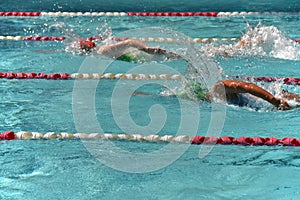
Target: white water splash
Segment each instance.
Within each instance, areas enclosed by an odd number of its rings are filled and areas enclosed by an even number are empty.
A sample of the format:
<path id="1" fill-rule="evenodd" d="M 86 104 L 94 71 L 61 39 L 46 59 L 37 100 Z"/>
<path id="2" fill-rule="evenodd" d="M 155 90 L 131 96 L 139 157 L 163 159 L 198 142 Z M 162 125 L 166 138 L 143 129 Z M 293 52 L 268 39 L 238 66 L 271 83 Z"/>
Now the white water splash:
<path id="1" fill-rule="evenodd" d="M 288 104 L 291 108 L 295 108 L 300 106 L 300 99 L 296 97 L 293 99 L 285 98 L 283 94 L 283 90 L 286 90 L 295 94 L 299 94 L 296 87 L 292 86 L 288 87 L 285 85 L 283 81 L 279 81 L 272 83 L 268 84 L 262 83 L 255 83 L 266 90 L 270 92 L 276 97 L 284 99 Z"/>
<path id="2" fill-rule="evenodd" d="M 294 60 L 300 60 L 300 45 L 291 39 L 287 38 L 277 27 L 273 26 L 263 26 L 259 24 L 255 27 L 248 26 L 246 33 L 242 36 L 240 41 L 235 44 L 223 44 L 219 46 L 215 46 L 211 44 L 202 47 L 205 52 L 210 56 L 261 56 L 265 56 L 283 59 Z"/>
<path id="3" fill-rule="evenodd" d="M 262 54 L 268 55 L 268 56 L 277 58 L 293 60 L 297 60 L 300 59 L 300 45 L 294 41 L 290 39 L 285 37 L 279 29 L 274 26 L 262 26 L 258 25 L 256 28 L 249 27 L 245 35 L 242 36 L 241 41 L 245 43 L 245 47 L 251 48 L 251 51 L 255 51 L 255 49 L 259 48 L 259 50 L 262 50 Z"/>
<path id="4" fill-rule="evenodd" d="M 81 50 L 79 40 L 85 37 L 79 35 L 71 26 L 62 22 L 60 22 L 52 25 L 48 28 L 53 28 L 61 32 L 67 38 L 64 41 L 65 47 L 66 45 L 65 51 L 68 53 L 77 54 L 81 54 L 85 53 Z M 91 33 L 89 34 L 94 36 L 93 37 L 97 38 L 99 40 L 93 41 L 97 43 L 97 46 L 108 44 L 116 42 L 112 40 L 113 37 L 111 28 L 109 27 L 107 21 L 100 25 L 102 26 L 97 26 L 92 32 L 92 30 L 87 28 L 87 29 L 83 31 L 87 31 Z"/>

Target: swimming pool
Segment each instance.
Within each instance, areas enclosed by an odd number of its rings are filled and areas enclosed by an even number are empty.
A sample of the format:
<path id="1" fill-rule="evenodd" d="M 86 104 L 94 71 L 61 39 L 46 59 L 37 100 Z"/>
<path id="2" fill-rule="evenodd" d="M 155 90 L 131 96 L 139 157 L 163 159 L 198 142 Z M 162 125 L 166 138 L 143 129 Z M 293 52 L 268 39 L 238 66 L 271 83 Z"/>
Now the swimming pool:
<path id="1" fill-rule="evenodd" d="M 115 146 L 134 153 L 146 154 L 171 146 L 172 150 L 139 164 L 138 159 L 131 162 L 140 167 L 137 172 L 146 171 L 159 162 L 180 156 L 168 165 L 145 173 L 128 173 L 120 166 L 121 172 L 106 165 L 112 160 L 100 160 L 114 150 L 101 148 L 100 157 L 95 156 L 94 141 L 68 140 L 14 140 L 12 141 L 1 141 L 0 174 L 1 199 L 239 199 L 243 198 L 250 199 L 296 199 L 299 194 L 298 186 L 299 156 L 299 147 L 269 146 L 249 146 L 217 145 L 203 158 L 199 158 L 199 151 L 203 146 L 188 146 L 184 144 L 176 144 L 114 141 Z M 62 22 L 70 26 L 83 37 L 92 35 L 106 22 L 116 36 L 123 36 L 124 31 L 150 38 L 152 34 L 131 30 L 152 27 L 169 28 L 193 38 L 239 38 L 246 33 L 247 23 L 255 27 L 260 23 L 260 27 L 264 27 L 263 32 L 269 39 L 266 52 L 257 55 L 251 54 L 228 57 L 217 56 L 210 59 L 219 62 L 227 75 L 265 76 L 278 77 L 299 77 L 299 46 L 293 43 L 287 48 L 288 44 L 276 49 L 272 45 L 286 42 L 286 38 L 300 38 L 298 24 L 300 17 L 297 13 L 282 15 L 253 15 L 244 17 L 156 17 L 53 17 L 0 17 L 1 28 L 0 35 L 59 35 L 63 33 L 48 27 L 55 23 Z M 119 113 L 118 120 L 127 122 L 128 116 L 122 112 L 112 113 L 111 95 L 119 80 L 101 80 L 97 89 L 79 86 L 85 82 L 80 80 L 31 80 L 1 79 L 1 131 L 14 130 L 12 131 L 65 132 L 75 133 L 81 130 L 73 117 L 81 117 L 90 111 L 84 106 L 77 109 L 81 102 L 74 100 L 74 88 L 80 89 L 78 95 L 95 92 L 96 117 L 104 132 L 120 134 L 124 132 L 114 119 Z M 1 72 L 19 72 L 76 73 L 80 71 L 88 72 L 83 63 L 89 60 L 89 56 L 73 55 L 64 51 L 64 44 L 60 42 L 15 41 L 1 40 Z M 225 105 L 225 122 L 220 135 L 259 137 L 298 137 L 300 131 L 298 109 L 281 112 L 274 110 L 270 107 L 258 109 Z M 176 135 L 182 116 L 179 99 L 173 97 L 147 96 L 132 96 L 129 102 L 130 116 L 138 126 L 147 126 L 152 120 L 161 119 L 160 112 L 149 116 L 149 110 L 152 105 L 158 104 L 164 108 L 167 118 L 163 127 L 157 134 L 164 135 Z M 212 105 L 205 102 L 197 104 L 190 101 L 183 101 L 188 107 L 189 116 L 199 116 L 199 127 L 197 126 L 197 135 L 206 135 L 212 113 Z M 127 63 L 116 61 L 105 71 L 113 73 L 127 73 L 140 64 Z M 162 89 L 161 85 L 153 84 L 148 85 L 144 85 L 140 90 L 147 93 L 158 94 Z M 184 74 L 185 67 L 181 61 L 172 61 L 164 64 Z M 273 9 L 277 11 L 296 11 L 287 7 L 299 6 L 296 1 L 290 1 L 285 10 Z M 274 88 L 278 83 L 257 83 L 267 88 Z M 125 126 L 125 130 L 131 134 L 150 134 L 136 131 Z M 294 92 L 300 93 L 299 86 L 283 86 Z M 134 81 L 121 82 L 124 87 L 139 84 Z M 190 134 L 194 127 L 185 127 L 186 134 Z M 20 4 L 20 9 L 29 10 L 28 5 Z M 57 50 L 49 53 L 41 53 L 40 50 Z M 7 6 L 5 11 L 16 11 L 11 7 Z M 114 158 L 124 164 L 121 156 Z M 159 45 L 168 48 L 170 44 L 163 43 Z M 265 11 L 261 6 L 254 11 Z M 181 156 L 181 151 L 187 147 L 186 151 Z M 115 102 L 122 106 L 122 100 Z M 197 49 L 204 44 L 196 44 Z M 106 143 L 95 143 L 102 146 Z M 151 70 L 151 63 L 147 70 Z M 82 122 L 89 123 L 89 119 Z"/>

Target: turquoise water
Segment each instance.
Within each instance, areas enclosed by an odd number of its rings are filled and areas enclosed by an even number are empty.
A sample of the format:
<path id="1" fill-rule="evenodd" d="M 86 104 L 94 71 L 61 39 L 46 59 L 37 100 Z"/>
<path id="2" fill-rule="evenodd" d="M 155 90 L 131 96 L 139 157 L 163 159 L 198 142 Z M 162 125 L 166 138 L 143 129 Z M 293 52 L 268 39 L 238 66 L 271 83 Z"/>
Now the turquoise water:
<path id="1" fill-rule="evenodd" d="M 201 146 L 190 146 L 182 156 L 167 166 L 147 173 L 128 173 L 110 168 L 90 153 L 98 150 L 92 142 L 52 140 L 54 141 L 1 141 L 0 161 L 0 199 L 242 199 L 264 199 L 268 198 L 281 199 L 296 199 L 299 194 L 299 149 L 295 147 L 255 147 L 233 146 L 215 146 L 209 154 L 203 158 L 198 157 Z M 208 18 L 178 17 L 164 18 L 112 17 L 93 18 L 88 17 L 60 18 L 0 18 L 1 29 L 0 35 L 59 35 L 63 33 L 48 27 L 55 23 L 62 22 L 69 25 L 82 37 L 97 34 L 96 28 L 106 22 L 116 37 L 123 32 L 137 28 L 158 27 L 171 29 L 191 37 L 241 37 L 247 33 L 247 23 L 254 27 L 261 23 L 261 27 L 274 27 L 263 31 L 264 36 L 268 35 L 268 43 L 260 46 L 264 48 L 264 52 L 247 49 L 230 57 L 217 56 L 209 58 L 219 63 L 227 75 L 238 75 L 299 77 L 299 45 L 286 43 L 286 38 L 300 38 L 298 23 L 300 15 L 271 16 L 257 15 L 244 18 L 240 17 Z M 84 116 L 89 110 L 83 107 L 74 111 L 74 105 L 80 105 L 74 99 L 75 81 L 23 80 L 4 80 L 0 81 L 1 93 L 1 101 L 0 130 L 54 132 L 75 132 L 79 131 L 74 120 L 74 113 Z M 75 73 L 81 70 L 82 64 L 89 56 L 73 55 L 64 51 L 64 44 L 53 42 L 0 41 L 1 49 L 0 67 L 2 72 L 11 71 L 56 73 L 60 72 Z M 265 108 L 254 109 L 226 105 L 225 123 L 220 135 L 275 137 L 299 137 L 299 109 L 282 112 L 275 110 L 265 103 Z M 158 134 L 176 135 L 182 115 L 179 100 L 173 97 L 147 96 L 132 96 L 129 103 L 130 115 L 137 125 L 146 126 L 152 121 L 148 114 L 150 106 L 160 104 L 165 110 L 167 117 L 164 125 Z M 112 112 L 111 95 L 117 81 L 100 81 L 95 94 L 96 117 L 104 132 L 119 133 L 125 132 L 117 125 Z M 212 113 L 212 105 L 204 102 L 197 104 L 190 104 L 188 111 L 193 117 L 200 111 L 200 119 L 197 135 L 206 135 Z M 129 142 L 115 142 L 114 145 L 132 152 L 147 153 L 162 149 L 167 144 L 160 144 Z M 139 65 L 116 61 L 105 71 L 115 73 L 126 72 Z M 149 84 L 138 90 L 158 95 L 163 89 L 161 85 Z M 162 154 L 156 159 L 160 162 L 181 152 L 181 145 L 172 144 L 174 151 Z M 184 62 L 172 61 L 164 64 L 183 74 Z M 299 94 L 299 86 L 281 86 Z M 274 90 L 279 84 L 263 84 L 263 87 Z M 79 92 L 92 93 L 94 88 L 80 88 Z M 119 120 L 126 121 L 128 116 L 120 111 Z M 133 81 L 122 82 L 125 86 L 138 84 Z M 40 53 L 39 50 L 56 50 L 49 53 Z M 278 41 L 285 44 L 283 47 L 274 45 Z M 169 44 L 159 44 L 163 47 L 170 48 Z M 139 166 L 145 167 L 136 160 L 132 160 Z M 186 130 L 187 134 L 191 134 L 192 127 Z M 92 131 L 94 127 L 83 127 Z M 158 118 L 161 112 L 152 116 Z M 150 37 L 149 33 L 145 33 L 145 37 Z M 112 150 L 103 148 L 103 152 Z M 152 165 L 157 164 L 154 158 Z M 195 48 L 203 48 L 200 44 Z M 278 36 L 277 29 L 282 34 Z M 116 160 L 123 158 L 119 156 Z"/>

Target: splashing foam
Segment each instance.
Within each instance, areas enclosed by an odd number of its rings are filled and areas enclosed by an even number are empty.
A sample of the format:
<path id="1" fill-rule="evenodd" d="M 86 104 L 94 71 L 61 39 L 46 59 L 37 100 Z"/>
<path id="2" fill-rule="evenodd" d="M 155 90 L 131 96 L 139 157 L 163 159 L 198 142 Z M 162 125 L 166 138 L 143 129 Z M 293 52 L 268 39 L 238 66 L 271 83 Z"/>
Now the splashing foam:
<path id="1" fill-rule="evenodd" d="M 79 42 L 82 37 L 70 26 L 62 22 L 60 22 L 52 25 L 48 28 L 53 28 L 59 31 L 64 35 L 65 35 L 66 39 L 64 42 L 66 46 L 65 51 L 68 53 L 77 54 L 81 54 L 83 53 L 81 49 L 80 48 L 80 44 Z M 91 32 L 88 34 L 92 35 L 97 38 L 101 38 L 101 41 L 98 42 L 103 44 L 97 44 L 97 46 L 101 45 L 110 44 L 114 42 L 116 42 L 111 39 L 113 38 L 111 29 L 105 21 L 101 26 L 102 27 L 96 27 L 92 34 L 92 29 L 88 29 L 85 31 Z"/>
<path id="2" fill-rule="evenodd" d="M 201 85 L 201 90 L 205 93 L 206 91 L 209 92 L 210 88 L 218 81 L 222 79 L 223 73 L 223 69 L 215 62 L 208 57 L 201 49 L 195 48 L 194 44 L 190 43 L 190 38 L 180 34 L 175 34 L 171 31 L 164 30 L 160 32 L 154 32 L 149 36 L 155 36 L 155 33 L 159 37 L 164 36 L 168 38 L 173 38 L 176 42 L 162 48 L 175 53 L 181 56 L 184 61 L 181 65 L 186 65 L 184 73 L 184 78 L 180 83 L 176 82 L 174 85 L 169 87 L 161 92 L 160 95 L 165 96 L 171 96 L 175 95 L 195 101 L 199 101 L 199 94 L 195 93 L 195 82 L 200 87 Z"/>
<path id="3" fill-rule="evenodd" d="M 285 37 L 279 29 L 274 26 L 263 26 L 259 24 L 255 27 L 248 26 L 246 33 L 242 36 L 240 41 L 235 44 L 224 44 L 219 46 L 207 45 L 202 47 L 203 49 L 210 57 L 215 56 L 266 56 L 283 59 L 294 60 L 300 60 L 300 45 L 294 41 L 290 39 Z"/>
<path id="4" fill-rule="evenodd" d="M 300 99 L 298 95 L 297 94 L 300 93 L 296 90 L 299 89 L 294 87 L 295 86 L 286 86 L 283 81 L 279 81 L 272 83 L 268 84 L 262 83 L 258 83 L 256 84 L 270 92 L 276 97 L 284 99 L 288 104 L 291 108 L 295 108 L 300 106 Z M 288 97 L 284 95 L 284 90 L 289 91 L 288 93 L 292 94 L 293 93 L 297 96 L 293 97 Z"/>
<path id="5" fill-rule="evenodd" d="M 244 41 L 246 49 L 248 46 L 252 52 L 257 48 L 261 51 L 262 55 L 266 55 L 277 58 L 293 60 L 300 60 L 300 46 L 295 42 L 290 39 L 286 38 L 278 28 L 271 26 L 262 26 L 258 25 L 257 27 L 253 28 L 249 27 L 246 33 L 241 39 L 240 43 Z"/>
<path id="6" fill-rule="evenodd" d="M 184 75 L 185 78 L 182 80 L 181 85 L 174 88 L 170 90 L 170 88 L 159 93 L 164 96 L 174 95 L 178 96 L 182 98 L 186 98 L 195 101 L 201 101 L 205 100 L 201 97 L 199 97 L 200 91 L 201 91 L 205 94 L 209 93 L 213 85 L 218 81 L 223 79 L 224 73 L 223 69 L 215 62 L 211 60 L 202 52 L 198 50 L 194 49 L 195 54 L 191 55 L 187 55 L 181 56 L 186 60 L 187 64 Z M 196 85 L 202 89 L 200 90 L 196 90 Z"/>

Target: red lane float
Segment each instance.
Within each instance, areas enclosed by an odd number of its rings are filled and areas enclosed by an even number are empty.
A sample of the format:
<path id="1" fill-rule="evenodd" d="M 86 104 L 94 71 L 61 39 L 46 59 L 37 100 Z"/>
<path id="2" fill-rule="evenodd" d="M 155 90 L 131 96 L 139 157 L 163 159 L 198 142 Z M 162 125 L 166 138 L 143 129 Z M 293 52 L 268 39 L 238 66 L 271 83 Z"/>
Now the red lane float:
<path id="1" fill-rule="evenodd" d="M 26 36 L 22 38 L 24 39 L 22 40 L 33 41 L 61 41 L 65 40 L 65 37 L 63 36 L 49 36 L 51 37 L 45 36 Z"/>
<path id="2" fill-rule="evenodd" d="M 41 16 L 41 12 L 0 12 L 0 16 L 25 16 L 32 17 Z"/>
<path id="3" fill-rule="evenodd" d="M 282 139 L 278 139 L 274 137 L 269 137 L 265 138 L 259 137 L 240 137 L 236 138 L 229 136 L 223 136 L 219 138 L 212 136 L 196 136 L 191 139 L 191 144 L 198 145 L 203 144 L 208 145 L 212 145 L 216 144 L 221 145 L 237 145 L 250 146 L 248 145 L 255 146 L 275 146 L 279 145 L 288 146 L 300 146 L 300 139 L 294 138 L 289 138 L 287 137 Z"/>
<path id="4" fill-rule="evenodd" d="M 172 16 L 184 16 L 188 17 L 193 16 L 198 16 L 213 17 L 217 17 L 218 15 L 218 13 L 216 12 L 127 12 L 127 15 L 130 16 L 153 16 L 157 17 Z"/>
<path id="5" fill-rule="evenodd" d="M 0 78 L 13 79 L 49 79 L 56 80 L 60 79 L 61 80 L 65 80 L 70 79 L 70 74 L 64 73 L 53 73 L 55 74 L 38 73 L 32 72 L 28 73 L 18 72 L 16 73 L 12 72 L 8 72 L 4 73 L 0 72 Z"/>
<path id="6" fill-rule="evenodd" d="M 2 132 L 0 135 L 0 140 L 10 140 L 17 139 L 17 138 L 13 131 L 5 131 L 7 132 Z"/>

